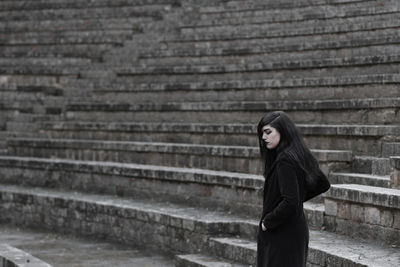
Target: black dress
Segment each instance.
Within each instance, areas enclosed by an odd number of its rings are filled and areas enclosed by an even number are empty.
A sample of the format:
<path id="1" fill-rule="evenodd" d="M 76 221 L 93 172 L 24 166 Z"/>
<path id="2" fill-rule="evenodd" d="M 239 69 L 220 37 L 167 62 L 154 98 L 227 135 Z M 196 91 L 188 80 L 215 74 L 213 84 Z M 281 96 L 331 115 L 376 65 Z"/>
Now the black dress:
<path id="1" fill-rule="evenodd" d="M 305 177 L 305 173 L 296 162 L 290 160 L 286 157 L 282 157 L 274 163 L 266 177 L 264 188 L 264 196 L 262 217 L 259 226 L 259 231 L 257 241 L 257 267 L 305 267 L 307 259 L 309 238 L 309 233 L 307 221 L 303 209 L 303 202 L 329 189 L 330 185 L 325 175 L 320 171 L 321 181 L 317 189 L 312 192 L 306 192 Z M 262 221 L 268 230 L 262 231 L 261 226 Z"/>

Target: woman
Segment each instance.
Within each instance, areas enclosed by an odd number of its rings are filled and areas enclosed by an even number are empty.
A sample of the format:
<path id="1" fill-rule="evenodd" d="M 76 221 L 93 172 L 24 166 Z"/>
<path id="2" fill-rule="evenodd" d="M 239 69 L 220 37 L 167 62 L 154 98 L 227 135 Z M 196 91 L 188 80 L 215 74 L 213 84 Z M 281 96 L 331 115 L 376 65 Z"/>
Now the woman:
<path id="1" fill-rule="evenodd" d="M 330 186 L 329 182 L 320 169 L 317 161 L 306 146 L 297 128 L 284 112 L 273 112 L 263 117 L 258 124 L 258 134 L 261 157 L 265 166 L 264 171 L 265 182 L 264 189 L 263 209 L 259 229 L 257 244 L 257 267 L 306 267 L 309 237 L 308 225 L 303 210 L 303 202 L 308 200 L 328 190 Z"/>

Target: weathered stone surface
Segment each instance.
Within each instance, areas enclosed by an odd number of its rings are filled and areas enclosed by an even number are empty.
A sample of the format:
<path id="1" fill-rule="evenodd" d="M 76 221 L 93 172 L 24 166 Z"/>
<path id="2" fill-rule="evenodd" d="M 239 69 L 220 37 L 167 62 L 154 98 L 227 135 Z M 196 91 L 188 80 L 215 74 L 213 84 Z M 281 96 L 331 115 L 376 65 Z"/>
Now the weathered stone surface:
<path id="1" fill-rule="evenodd" d="M 213 171 L 181 169 L 182 166 L 260 173 L 254 127 L 263 113 L 277 109 L 285 110 L 296 123 L 303 123 L 307 143 L 312 145 L 324 171 L 335 169 L 340 172 L 330 176 L 340 183 L 354 182 L 386 187 L 389 179 L 370 174 L 389 175 L 390 167 L 387 156 L 396 154 L 397 146 L 393 137 L 398 135 L 398 67 L 400 14 L 398 1 L 321 0 L 305 1 L 199 1 L 139 0 L 135 2 L 102 0 L 91 3 L 81 1 L 39 0 L 20 5 L 25 1 L 4 1 L 0 3 L 0 41 L 4 75 L 0 77 L 0 97 L 6 110 L 0 114 L 5 128 L 15 136 L 37 136 L 39 123 L 48 115 L 51 120 L 67 120 L 92 123 L 78 123 L 56 138 L 82 138 L 92 140 L 23 140 L 10 142 L 8 154 L 39 157 L 43 160 L 2 161 L 2 180 L 13 183 L 81 192 L 75 193 L 2 186 L 2 220 L 103 238 L 130 244 L 149 240 L 157 251 L 211 255 L 210 250 L 219 246 L 218 255 L 250 263 L 254 261 L 254 242 L 258 222 L 238 219 L 229 208 L 247 209 L 254 216 L 260 207 L 259 187 L 263 181 L 254 175 L 225 173 Z M 321 204 L 306 203 L 305 210 L 310 226 L 356 237 L 353 241 L 325 232 L 310 244 L 310 266 L 399 266 L 398 251 L 387 246 L 372 246 L 359 240 L 366 239 L 397 246 L 400 221 L 398 197 L 380 189 L 366 189 L 333 185 L 325 200 L 326 210 Z M 66 63 L 83 58 L 84 65 L 76 61 L 76 79 L 67 75 Z M 148 197 L 159 191 L 159 202 L 128 200 L 120 197 Z M 354 160 L 354 169 L 370 175 L 346 173 L 354 155 L 375 156 Z M 141 122 L 186 123 L 161 127 L 156 123 L 126 126 L 122 122 Z M 61 57 L 60 69 L 41 58 Z M 202 135 L 212 136 L 212 145 L 200 145 Z M 219 206 L 220 212 L 202 210 L 203 205 Z M 121 164 L 116 162 L 157 163 L 157 166 Z M 48 92 L 35 86 L 42 85 L 63 89 Z M 191 206 L 168 205 L 168 201 L 184 203 Z M 45 160 L 49 156 L 75 160 Z M 234 235 L 245 242 L 228 240 Z M 65 130 L 64 125 L 51 133 Z M 231 143 L 221 143 L 232 136 Z M 88 163 L 79 159 L 101 161 Z M 117 130 L 125 135 L 116 137 Z M 88 191 L 106 195 L 91 195 Z M 57 34 L 48 32 L 58 28 Z M 50 96 L 57 100 L 50 104 Z"/>
<path id="2" fill-rule="evenodd" d="M 354 184 L 352 185 L 333 185 L 325 195 L 326 214 L 327 214 L 326 222 L 327 229 L 355 237 L 359 238 L 368 239 L 383 243 L 391 244 L 397 246 L 399 243 L 400 232 L 394 222 L 395 218 L 400 214 L 399 204 L 400 194 L 399 190 L 375 187 L 359 185 Z"/>
<path id="3" fill-rule="evenodd" d="M 292 76 L 296 69 L 326 68 L 341 67 L 341 69 L 352 66 L 358 66 L 376 64 L 381 64 L 400 63 L 400 55 L 385 55 L 383 56 L 369 56 L 349 58 L 327 58 L 323 59 L 282 61 L 259 63 L 237 64 L 211 65 L 184 65 L 180 66 L 178 65 L 161 67 L 157 66 L 135 67 L 128 66 L 124 68 L 116 69 L 118 75 L 170 75 L 195 74 L 221 74 L 242 72 L 267 71 L 276 71 L 289 70 Z"/>
<path id="4" fill-rule="evenodd" d="M 9 225 L 0 225 L 0 234 L 2 242 L 18 248 L 54 266 L 106 266 L 111 264 L 114 266 L 127 266 L 134 267 L 153 266 L 174 267 L 173 259 L 156 253 L 143 250 L 139 247 L 128 245 L 123 245 L 103 240 L 99 238 L 91 239 L 62 234 L 49 231 L 44 231 L 37 229 L 23 229 Z M 25 263 L 29 266 L 36 266 L 32 261 L 29 263 Z"/>
<path id="5" fill-rule="evenodd" d="M 53 266 L 35 257 L 24 251 L 11 246 L 6 244 L 0 244 L 0 259 L 2 262 L 2 266 L 11 267 L 28 267 L 34 265 L 32 266 L 39 267 L 49 267 Z"/>
<path id="6" fill-rule="evenodd" d="M 15 21 L 18 20 L 43 20 L 64 19 L 64 20 L 80 18 L 80 19 L 87 18 L 93 18 L 93 16 L 100 16 L 105 18 L 120 17 L 148 17 L 161 18 L 161 12 L 166 10 L 165 9 L 169 5 L 159 5 L 139 6 L 129 5 L 131 6 L 114 7 L 110 6 L 96 7 L 91 8 L 87 6 L 84 8 L 70 8 L 66 10 L 62 8 L 55 9 L 21 10 L 0 11 L 0 21 L 11 20 Z"/>
<path id="7" fill-rule="evenodd" d="M 201 20 L 210 21 L 229 18 L 246 21 L 248 24 L 252 24 L 254 18 L 263 17 L 265 22 L 271 23 L 290 20 L 291 21 L 299 21 L 315 19 L 326 19 L 334 17 L 357 16 L 369 15 L 382 13 L 395 12 L 399 10 L 397 3 L 393 1 L 386 5 L 382 6 L 378 6 L 373 2 L 367 3 L 353 2 L 348 2 L 345 4 L 327 5 L 320 8 L 324 11 L 323 12 L 319 9 L 312 6 L 296 7 L 276 9 L 265 8 L 261 8 L 253 10 L 242 10 L 241 12 L 233 11 L 231 13 L 229 9 L 221 10 L 218 12 L 204 12 L 201 16 Z"/>
<path id="8" fill-rule="evenodd" d="M 99 0 L 89 5 L 86 1 L 76 0 L 71 2 L 55 1 L 30 1 L 22 3 L 18 1 L 4 1 L 0 3 L 0 10 L 38 10 L 72 8 L 76 9 L 81 8 L 110 7 L 121 7 L 132 6 L 132 2 L 128 1 L 117 1 L 103 0 Z M 160 5 L 164 4 L 177 5 L 180 3 L 175 0 L 135 0 L 134 6 L 151 5 Z"/>
<path id="9" fill-rule="evenodd" d="M 387 158 L 370 157 L 364 156 L 355 156 L 354 159 L 352 166 L 352 171 L 356 173 L 361 173 L 377 175 L 390 175 L 390 174 L 392 170 L 389 159 Z"/>
<path id="10" fill-rule="evenodd" d="M 393 172 L 391 173 L 390 180 L 390 185 L 391 187 L 396 189 L 400 189 L 400 157 L 396 156 L 392 156 L 394 157 L 390 157 L 390 161 L 391 165 L 393 168 Z"/>
<path id="11" fill-rule="evenodd" d="M 390 180 L 389 176 L 368 175 L 368 174 L 346 173 L 330 173 L 329 178 L 332 183 L 339 184 L 359 184 L 373 186 L 384 187 L 389 188 Z"/>
<path id="12" fill-rule="evenodd" d="M 52 157 L 64 158 L 76 160 L 89 160 L 112 161 L 127 162 L 180 167 L 199 168 L 256 174 L 262 173 L 259 154 L 259 148 L 255 147 L 235 146 L 197 145 L 190 144 L 168 143 L 127 142 L 113 141 L 66 140 L 68 139 L 53 140 L 20 138 L 13 138 L 8 141 L 9 147 L 10 155 L 23 156 Z M 327 173 L 340 167 L 345 168 L 351 160 L 352 156 L 351 152 L 347 151 L 333 150 L 312 150 L 315 156 L 320 163 L 322 170 Z"/>
<path id="13" fill-rule="evenodd" d="M 245 267 L 249 267 L 249 266 L 220 259 L 205 255 L 194 254 L 191 254 L 187 255 L 177 255 L 175 258 L 175 266 L 178 267 L 201 267 L 199 266 L 206 267 L 223 267 L 230 266 Z"/>
<path id="14" fill-rule="evenodd" d="M 359 203 L 372 205 L 384 207 L 397 209 L 400 207 L 399 203 L 400 199 L 400 191 L 395 189 L 391 189 L 379 187 L 375 187 L 355 184 L 344 184 L 340 185 L 332 185 L 331 189 L 325 194 L 326 197 L 332 199 L 337 199 Z"/>
<path id="15" fill-rule="evenodd" d="M 87 235 L 99 235 L 126 243 L 132 242 L 146 246 L 143 241 L 147 242 L 149 247 L 160 249 L 170 253 L 174 251 L 179 252 L 194 252 L 203 247 L 202 239 L 212 234 L 225 233 L 237 234 L 249 232 L 246 228 L 255 228 L 251 225 L 246 226 L 246 220 L 216 212 L 204 211 L 202 212 L 198 209 L 164 203 L 144 202 L 107 196 L 60 192 L 38 189 L 27 189 L 7 186 L 3 186 L 1 194 L 2 201 L 1 206 L 2 214 L 7 211 L 7 216 L 2 216 L 2 221 L 8 220 L 18 225 L 34 226 L 59 231 Z M 194 221 L 194 230 L 190 231 L 183 228 L 183 221 Z M 30 212 L 20 208 L 31 205 L 36 208 Z M 63 208 L 74 212 L 62 213 Z M 161 241 L 159 235 L 164 236 L 165 240 Z M 178 246 L 172 246 L 175 241 Z M 75 224 L 78 220 L 81 224 Z M 130 225 L 127 229 L 123 227 Z M 236 223 L 236 227 L 231 227 Z"/>
<path id="16" fill-rule="evenodd" d="M 68 190 L 75 190 L 85 192 L 93 192 L 130 197 L 145 197 L 160 200 L 172 201 L 178 203 L 183 202 L 213 209 L 230 210 L 240 213 L 252 214 L 257 216 L 261 207 L 261 189 L 264 182 L 261 176 L 236 173 L 220 172 L 197 169 L 188 169 L 146 165 L 126 164 L 106 162 L 90 162 L 63 160 L 54 160 L 27 158 L 7 158 L 3 157 L 0 162 L 3 167 L 0 171 L 2 176 L 1 181 L 5 183 L 57 188 Z"/>

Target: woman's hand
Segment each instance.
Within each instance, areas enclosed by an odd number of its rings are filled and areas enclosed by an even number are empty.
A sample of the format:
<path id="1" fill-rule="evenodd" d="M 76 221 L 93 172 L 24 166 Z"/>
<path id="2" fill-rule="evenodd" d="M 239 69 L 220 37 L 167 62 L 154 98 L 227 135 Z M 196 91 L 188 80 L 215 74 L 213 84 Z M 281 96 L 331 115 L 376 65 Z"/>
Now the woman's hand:
<path id="1" fill-rule="evenodd" d="M 262 221 L 261 227 L 262 225 L 262 231 L 266 231 L 267 229 L 263 222 Z"/>

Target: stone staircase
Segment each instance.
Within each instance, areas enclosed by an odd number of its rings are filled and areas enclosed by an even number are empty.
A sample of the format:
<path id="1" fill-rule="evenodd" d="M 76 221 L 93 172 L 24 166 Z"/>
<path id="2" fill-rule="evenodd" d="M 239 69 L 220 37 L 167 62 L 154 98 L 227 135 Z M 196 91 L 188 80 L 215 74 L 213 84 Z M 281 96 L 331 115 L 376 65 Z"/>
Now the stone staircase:
<path id="1" fill-rule="evenodd" d="M 399 36 L 397 21 L 400 14 L 398 1 L 321 0 L 281 1 L 178 1 L 174 0 L 98 1 L 18 1 L 0 2 L 0 19 L 0 70 L 2 137 L 0 162 L 2 222 L 65 233 L 95 237 L 128 245 L 137 245 L 175 257 L 176 266 L 255 266 L 256 235 L 261 206 L 263 180 L 256 135 L 256 124 L 263 114 L 275 110 L 284 110 L 296 123 L 332 184 L 332 190 L 304 205 L 310 228 L 309 266 L 398 266 L 400 262 L 400 191 L 392 186 L 390 157 L 400 155 Z"/>

